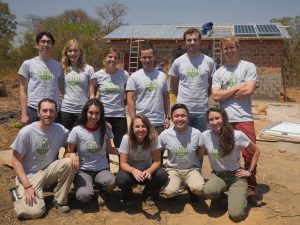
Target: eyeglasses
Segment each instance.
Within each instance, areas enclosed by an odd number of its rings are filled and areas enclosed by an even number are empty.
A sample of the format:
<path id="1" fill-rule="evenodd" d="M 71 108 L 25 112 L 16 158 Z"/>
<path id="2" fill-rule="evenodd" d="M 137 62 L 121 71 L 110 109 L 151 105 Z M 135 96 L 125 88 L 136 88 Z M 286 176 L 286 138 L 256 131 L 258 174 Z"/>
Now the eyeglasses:
<path id="1" fill-rule="evenodd" d="M 52 45 L 52 40 L 41 40 L 40 39 L 39 44 L 44 45 Z"/>

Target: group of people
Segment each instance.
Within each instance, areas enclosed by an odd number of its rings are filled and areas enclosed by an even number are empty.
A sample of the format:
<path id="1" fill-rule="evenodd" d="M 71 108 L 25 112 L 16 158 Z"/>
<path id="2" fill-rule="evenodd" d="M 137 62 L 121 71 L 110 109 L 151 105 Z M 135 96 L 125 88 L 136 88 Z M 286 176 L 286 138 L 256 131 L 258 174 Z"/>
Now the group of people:
<path id="1" fill-rule="evenodd" d="M 43 187 L 55 184 L 53 204 L 60 212 L 69 212 L 68 195 L 70 186 L 73 182 L 77 200 L 88 203 L 95 194 L 94 186 L 99 187 L 98 201 L 99 205 L 104 205 L 117 185 L 121 190 L 122 201 L 126 207 L 133 202 L 133 185 L 138 184 L 146 185 L 142 193 L 145 204 L 154 205 L 160 195 L 169 198 L 173 198 L 184 190 L 188 191 L 192 203 L 197 203 L 201 194 L 217 203 L 227 191 L 228 199 L 228 210 L 230 218 L 235 221 L 244 220 L 247 201 L 256 206 L 260 204 L 256 191 L 256 167 L 260 152 L 255 143 L 255 133 L 251 107 L 251 96 L 255 88 L 256 78 L 256 69 L 254 64 L 239 59 L 238 53 L 239 43 L 235 37 L 226 37 L 221 41 L 225 64 L 215 71 L 215 61 L 200 52 L 201 33 L 198 29 L 190 28 L 185 31 L 183 37 L 186 47 L 186 53 L 174 60 L 169 71 L 170 79 L 170 89 L 177 96 L 176 104 L 170 109 L 169 91 L 166 75 L 154 67 L 155 51 L 152 45 L 146 41 L 139 49 L 139 57 L 143 67 L 129 76 L 127 72 L 117 67 L 118 52 L 110 47 L 103 55 L 103 69 L 96 72 L 84 61 L 84 51 L 77 40 L 71 40 L 66 43 L 62 53 L 61 63 L 53 60 L 51 54 L 55 40 L 50 32 L 41 32 L 36 37 L 36 47 L 39 52 L 38 56 L 23 63 L 19 71 L 21 79 L 20 94 L 22 115 L 21 120 L 24 125 L 12 145 L 13 153 L 12 164 L 17 176 L 16 181 L 16 189 L 19 199 L 14 202 L 14 208 L 18 217 L 29 218 L 40 218 L 44 213 Z M 207 154 L 212 169 L 211 178 L 205 183 L 201 173 L 203 156 Z M 108 154 L 119 155 L 119 170 L 116 175 L 110 171 Z M 61 146 L 66 148 L 64 158 L 56 159 Z M 208 98 L 211 93 L 218 105 L 208 105 Z M 246 163 L 242 168 L 240 163 L 240 150 Z M 166 150 L 167 156 L 166 164 L 162 166 L 163 155 Z M 126 116 L 126 105 L 130 119 L 128 129 Z M 63 98 L 60 106 L 59 92 Z"/>

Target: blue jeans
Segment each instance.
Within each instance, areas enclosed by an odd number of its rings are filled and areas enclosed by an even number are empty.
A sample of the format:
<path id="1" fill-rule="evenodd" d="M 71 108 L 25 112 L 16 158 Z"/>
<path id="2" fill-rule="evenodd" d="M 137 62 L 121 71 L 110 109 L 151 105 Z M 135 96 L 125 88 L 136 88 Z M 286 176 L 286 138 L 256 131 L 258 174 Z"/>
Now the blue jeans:
<path id="1" fill-rule="evenodd" d="M 207 128 L 207 121 L 206 114 L 193 113 L 189 113 L 189 121 L 188 125 L 197 129 L 201 131 L 202 132 L 204 132 Z"/>

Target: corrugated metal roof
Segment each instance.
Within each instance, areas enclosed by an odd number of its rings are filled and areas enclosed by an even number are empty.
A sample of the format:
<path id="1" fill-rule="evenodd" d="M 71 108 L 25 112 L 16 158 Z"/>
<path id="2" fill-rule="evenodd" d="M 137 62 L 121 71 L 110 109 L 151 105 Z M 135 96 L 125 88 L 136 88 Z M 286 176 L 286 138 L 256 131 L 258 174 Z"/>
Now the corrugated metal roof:
<path id="1" fill-rule="evenodd" d="M 106 39 L 112 40 L 115 39 L 182 39 L 184 31 L 190 27 L 195 27 L 200 29 L 203 25 L 124 25 L 121 26 L 104 37 Z M 203 39 L 220 38 L 231 35 L 234 35 L 233 30 L 233 25 L 215 25 L 213 33 L 211 36 L 202 36 Z M 281 27 L 281 24 L 276 24 L 281 32 L 280 36 L 265 37 L 259 36 L 255 37 L 251 36 L 247 37 L 247 36 L 241 37 L 244 38 L 277 38 L 275 39 L 291 38 L 285 28 Z"/>

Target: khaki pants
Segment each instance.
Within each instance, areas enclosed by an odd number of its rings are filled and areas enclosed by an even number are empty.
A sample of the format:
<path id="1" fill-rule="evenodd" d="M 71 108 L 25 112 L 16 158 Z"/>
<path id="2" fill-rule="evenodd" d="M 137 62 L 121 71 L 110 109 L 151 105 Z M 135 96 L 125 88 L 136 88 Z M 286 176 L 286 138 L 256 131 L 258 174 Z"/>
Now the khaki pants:
<path id="1" fill-rule="evenodd" d="M 30 206 L 25 203 L 25 198 L 23 198 L 24 190 L 23 186 L 19 183 L 16 187 L 17 191 L 22 198 L 14 202 L 14 210 L 17 216 L 27 219 L 35 218 L 39 218 L 44 214 L 45 210 L 45 203 L 43 197 L 43 188 L 57 183 L 56 187 L 54 189 L 54 200 L 59 204 L 63 205 L 67 204 L 70 185 L 72 184 L 73 180 L 76 170 L 72 169 L 71 162 L 70 158 L 62 158 L 64 159 L 57 160 L 53 162 L 47 167 L 43 170 L 38 171 L 35 175 L 29 178 L 30 183 L 36 191 L 38 196 L 36 198 L 37 203 Z"/>
<path id="2" fill-rule="evenodd" d="M 212 172 L 210 179 L 206 183 L 204 187 L 204 195 L 208 198 L 212 199 L 216 199 L 220 197 L 222 192 L 228 191 L 228 211 L 229 215 L 232 219 L 239 220 L 244 218 L 246 214 L 245 211 L 247 204 L 247 179 L 243 177 L 241 178 L 236 177 L 234 172 Z"/>
<path id="3" fill-rule="evenodd" d="M 169 175 L 169 181 L 167 185 L 162 192 L 161 195 L 167 198 L 171 198 L 174 197 L 188 188 L 189 188 L 191 192 L 197 195 L 203 194 L 202 193 L 202 192 L 204 185 L 204 180 L 200 173 L 199 169 L 179 169 L 167 168 L 167 171 Z"/>

